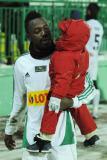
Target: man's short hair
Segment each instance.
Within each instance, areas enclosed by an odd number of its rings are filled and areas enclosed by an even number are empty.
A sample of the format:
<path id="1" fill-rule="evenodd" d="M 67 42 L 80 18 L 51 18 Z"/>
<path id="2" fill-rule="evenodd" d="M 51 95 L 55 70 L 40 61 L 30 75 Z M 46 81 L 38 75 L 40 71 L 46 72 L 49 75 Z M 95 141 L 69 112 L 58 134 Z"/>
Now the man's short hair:
<path id="1" fill-rule="evenodd" d="M 37 18 L 41 18 L 42 17 L 41 14 L 35 11 L 32 11 L 28 13 L 25 19 L 25 29 L 27 33 L 29 32 L 28 28 L 29 24 L 30 21 Z"/>
<path id="2" fill-rule="evenodd" d="M 97 3 L 89 3 L 88 8 L 87 6 L 87 11 L 90 11 L 89 19 L 97 19 L 100 8 Z"/>

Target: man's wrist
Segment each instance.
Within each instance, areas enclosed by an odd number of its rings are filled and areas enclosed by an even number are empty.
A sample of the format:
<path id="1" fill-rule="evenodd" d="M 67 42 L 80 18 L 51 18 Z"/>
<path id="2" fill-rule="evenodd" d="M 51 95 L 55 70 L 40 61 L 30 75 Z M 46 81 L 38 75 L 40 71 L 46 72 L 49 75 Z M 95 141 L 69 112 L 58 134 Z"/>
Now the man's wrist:
<path id="1" fill-rule="evenodd" d="M 5 130 L 5 134 L 9 135 L 13 135 L 16 131 L 16 127 L 11 125 L 7 122 Z"/>

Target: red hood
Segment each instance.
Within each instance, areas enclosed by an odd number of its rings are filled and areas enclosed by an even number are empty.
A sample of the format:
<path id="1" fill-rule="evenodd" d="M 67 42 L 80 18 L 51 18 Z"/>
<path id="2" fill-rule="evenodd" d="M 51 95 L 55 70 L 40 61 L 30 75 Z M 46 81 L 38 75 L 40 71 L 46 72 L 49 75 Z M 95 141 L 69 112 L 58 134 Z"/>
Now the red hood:
<path id="1" fill-rule="evenodd" d="M 74 20 L 68 19 L 70 20 L 65 20 L 60 22 L 58 26 L 59 26 L 59 28 L 62 32 L 62 34 L 60 38 L 56 42 L 56 48 L 57 50 L 72 51 L 83 51 L 88 40 L 90 35 L 90 30 L 87 24 L 82 20 Z"/>

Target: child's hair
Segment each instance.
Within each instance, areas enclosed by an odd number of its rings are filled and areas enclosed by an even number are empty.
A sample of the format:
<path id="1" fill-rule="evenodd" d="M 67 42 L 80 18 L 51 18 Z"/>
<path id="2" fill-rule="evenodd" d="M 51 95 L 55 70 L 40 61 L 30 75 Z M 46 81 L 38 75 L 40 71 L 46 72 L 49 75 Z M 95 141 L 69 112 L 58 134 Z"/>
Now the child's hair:
<path id="1" fill-rule="evenodd" d="M 29 27 L 28 29 L 29 23 L 30 21 L 37 18 L 41 18 L 42 17 L 41 14 L 35 11 L 32 11 L 28 13 L 25 19 L 25 29 L 28 34 L 29 31 Z"/>
<path id="2" fill-rule="evenodd" d="M 79 10 L 72 10 L 70 13 L 70 18 L 73 19 L 81 19 L 81 14 Z"/>

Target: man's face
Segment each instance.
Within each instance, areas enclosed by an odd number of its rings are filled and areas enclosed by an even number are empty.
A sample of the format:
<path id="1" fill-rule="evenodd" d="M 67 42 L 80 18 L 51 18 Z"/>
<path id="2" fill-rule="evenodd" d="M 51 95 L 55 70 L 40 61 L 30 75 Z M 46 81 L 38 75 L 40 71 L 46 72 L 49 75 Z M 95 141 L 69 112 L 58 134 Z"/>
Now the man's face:
<path id="1" fill-rule="evenodd" d="M 39 49 L 39 48 L 43 49 L 50 45 L 50 44 L 52 41 L 51 33 L 49 28 L 46 22 L 41 18 L 37 18 L 35 19 L 30 21 L 29 24 L 28 28 L 29 30 L 28 36 L 30 40 L 33 44 L 34 45 Z"/>

